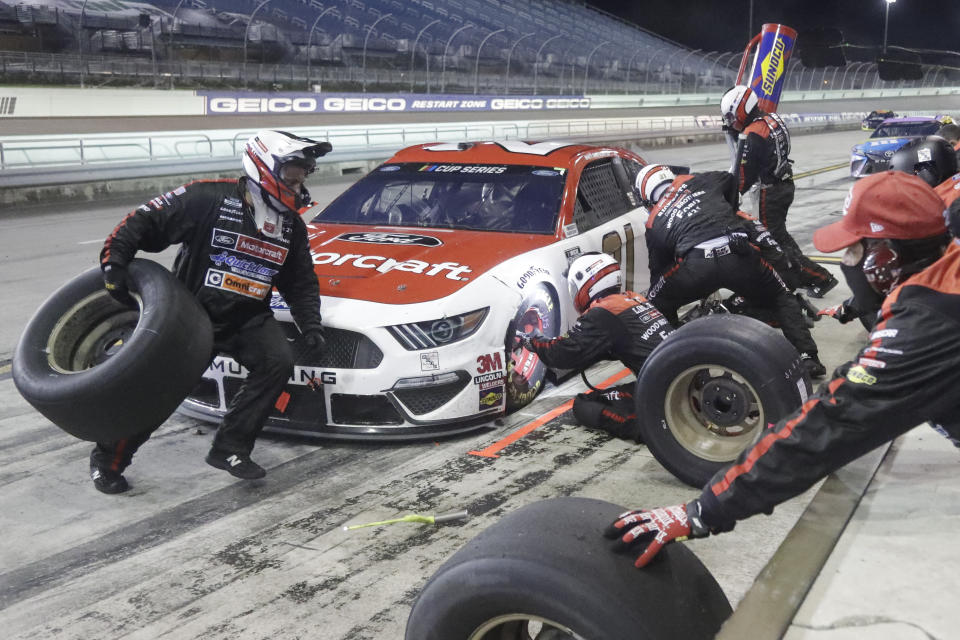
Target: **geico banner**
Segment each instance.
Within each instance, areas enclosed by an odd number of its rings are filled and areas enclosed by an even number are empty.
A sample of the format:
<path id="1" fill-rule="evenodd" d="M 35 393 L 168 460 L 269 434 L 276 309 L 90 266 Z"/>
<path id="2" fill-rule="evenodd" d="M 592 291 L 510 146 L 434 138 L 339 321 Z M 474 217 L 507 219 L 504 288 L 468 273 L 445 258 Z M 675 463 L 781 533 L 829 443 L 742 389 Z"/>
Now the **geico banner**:
<path id="1" fill-rule="evenodd" d="M 570 109 L 590 109 L 591 98 L 579 96 L 501 96 L 409 94 L 339 94 L 281 93 L 250 93 L 198 91 L 197 95 L 203 97 L 205 102 L 205 113 L 210 115 L 231 114 L 286 114 L 396 112 L 467 111 L 532 111 Z"/>

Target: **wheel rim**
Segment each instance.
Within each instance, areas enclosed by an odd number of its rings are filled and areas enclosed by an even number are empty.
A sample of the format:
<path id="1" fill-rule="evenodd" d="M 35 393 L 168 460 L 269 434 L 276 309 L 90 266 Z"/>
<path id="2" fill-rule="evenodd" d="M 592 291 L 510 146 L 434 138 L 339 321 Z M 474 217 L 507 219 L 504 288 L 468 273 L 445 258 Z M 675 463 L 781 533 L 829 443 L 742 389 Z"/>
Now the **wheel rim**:
<path id="1" fill-rule="evenodd" d="M 118 303 L 104 291 L 99 291 L 82 299 L 64 313 L 50 333 L 47 345 L 48 362 L 52 369 L 63 374 L 77 373 L 98 366 L 118 353 L 129 339 L 139 322 L 140 312 Z M 134 297 L 142 307 L 139 296 L 134 293 Z"/>
<path id="2" fill-rule="evenodd" d="M 765 423 L 764 409 L 753 386 L 733 369 L 719 365 L 701 365 L 687 369 L 676 376 L 668 388 L 665 399 L 665 415 L 668 428 L 678 443 L 684 448 L 699 458 L 715 462 L 727 462 L 733 460 L 748 446 Z"/>
<path id="3" fill-rule="evenodd" d="M 549 619 L 534 615 L 514 613 L 502 615 L 487 621 L 480 626 L 469 636 L 467 640 L 586 640 L 563 625 Z"/>

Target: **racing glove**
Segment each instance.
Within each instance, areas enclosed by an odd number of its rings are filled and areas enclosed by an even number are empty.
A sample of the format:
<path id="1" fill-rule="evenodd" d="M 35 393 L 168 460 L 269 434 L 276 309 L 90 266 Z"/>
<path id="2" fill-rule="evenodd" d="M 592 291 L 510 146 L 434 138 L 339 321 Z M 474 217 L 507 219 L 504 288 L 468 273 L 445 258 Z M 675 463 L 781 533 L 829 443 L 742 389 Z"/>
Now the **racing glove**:
<path id="1" fill-rule="evenodd" d="M 658 508 L 651 510 L 633 510 L 621 514 L 618 520 L 611 524 L 604 533 L 607 538 L 618 539 L 619 550 L 638 549 L 642 550 L 635 563 L 636 568 L 643 568 L 657 555 L 663 546 L 671 542 L 706 537 L 711 533 L 700 518 L 700 502 L 695 499 L 685 505 Z"/>
<path id="2" fill-rule="evenodd" d="M 842 324 L 848 323 L 857 317 L 846 301 L 834 306 L 822 309 L 818 312 L 818 316 L 828 316 L 837 320 Z"/>
<path id="3" fill-rule="evenodd" d="M 104 285 L 108 293 L 112 297 L 118 302 L 127 306 L 138 307 L 137 303 L 129 293 L 127 268 L 123 265 L 116 263 L 107 263 L 102 269 Z"/>
<path id="4" fill-rule="evenodd" d="M 513 351 L 525 349 L 528 351 L 534 351 L 532 344 L 533 339 L 538 339 L 542 340 L 547 339 L 538 328 L 534 328 L 529 332 L 525 332 L 518 329 L 514 339 Z"/>
<path id="5" fill-rule="evenodd" d="M 307 331 L 303 336 L 304 342 L 306 349 L 310 351 L 320 349 L 320 350 L 324 349 L 326 345 L 326 341 L 324 333 L 321 328 L 315 328 Z"/>

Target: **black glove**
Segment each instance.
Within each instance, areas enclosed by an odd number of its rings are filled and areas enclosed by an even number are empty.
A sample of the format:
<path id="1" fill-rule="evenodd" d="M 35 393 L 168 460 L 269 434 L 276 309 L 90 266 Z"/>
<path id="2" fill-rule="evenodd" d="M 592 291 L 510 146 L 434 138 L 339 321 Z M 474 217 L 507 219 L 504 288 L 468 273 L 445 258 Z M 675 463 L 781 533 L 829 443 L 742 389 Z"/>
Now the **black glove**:
<path id="1" fill-rule="evenodd" d="M 818 311 L 818 316 L 828 316 L 837 320 L 842 324 L 848 323 L 857 317 L 846 301 L 837 305 L 823 309 Z"/>
<path id="2" fill-rule="evenodd" d="M 546 338 L 542 332 L 538 328 L 534 328 L 528 333 L 518 329 L 514 338 L 513 351 L 524 349 L 533 352 L 532 345 L 532 340 L 536 338 L 541 340 Z"/>
<path id="3" fill-rule="evenodd" d="M 125 266 L 117 263 L 107 263 L 102 269 L 104 285 L 110 296 L 122 304 L 128 306 L 137 307 L 138 305 L 135 299 L 130 295 L 128 285 L 128 273 Z"/>
<path id="4" fill-rule="evenodd" d="M 304 342 L 308 350 L 324 349 L 326 345 L 326 341 L 323 330 L 320 328 L 316 328 L 307 331 L 303 336 Z"/>
<path id="5" fill-rule="evenodd" d="M 746 255 L 750 253 L 751 249 L 748 235 L 745 231 L 739 230 L 728 232 L 729 245 L 732 252 L 739 255 Z"/>

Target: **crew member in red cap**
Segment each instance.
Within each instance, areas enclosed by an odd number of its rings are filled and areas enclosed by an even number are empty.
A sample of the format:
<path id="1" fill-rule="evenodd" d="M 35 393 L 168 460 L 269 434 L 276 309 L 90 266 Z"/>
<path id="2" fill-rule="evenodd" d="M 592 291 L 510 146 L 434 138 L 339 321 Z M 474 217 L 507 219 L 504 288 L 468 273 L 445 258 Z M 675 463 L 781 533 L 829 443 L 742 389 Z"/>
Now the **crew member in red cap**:
<path id="1" fill-rule="evenodd" d="M 929 419 L 955 438 L 960 436 L 960 279 L 960 246 L 943 253 L 948 242 L 942 201 L 930 186 L 918 177 L 900 172 L 885 172 L 862 179 L 850 190 L 843 219 L 815 232 L 814 245 L 823 252 L 845 251 L 844 259 L 859 262 L 860 253 L 866 256 L 863 267 L 871 284 L 886 295 L 879 320 L 867 344 L 854 359 L 838 368 L 828 382 L 797 411 L 770 428 L 756 444 L 743 452 L 732 465 L 716 474 L 698 497 L 683 505 L 627 512 L 606 529 L 607 537 L 616 538 L 620 549 L 636 548 L 640 553 L 635 566 L 644 567 L 666 543 L 731 530 L 737 521 L 759 513 L 770 513 L 776 505 L 802 493 L 826 475 Z"/>

